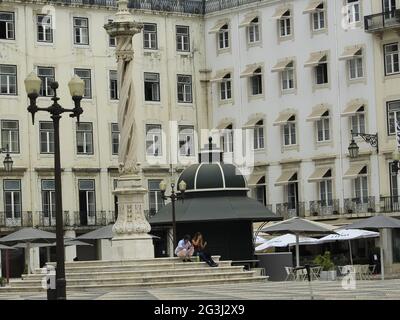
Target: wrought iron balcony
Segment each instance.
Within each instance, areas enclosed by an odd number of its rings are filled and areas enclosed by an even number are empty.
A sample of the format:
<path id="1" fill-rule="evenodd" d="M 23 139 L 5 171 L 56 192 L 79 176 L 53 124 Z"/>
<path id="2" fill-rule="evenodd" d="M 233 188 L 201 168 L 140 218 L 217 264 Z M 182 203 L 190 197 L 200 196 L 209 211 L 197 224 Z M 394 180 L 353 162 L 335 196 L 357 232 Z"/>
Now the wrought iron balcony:
<path id="1" fill-rule="evenodd" d="M 315 216 L 323 216 L 336 215 L 340 214 L 340 210 L 339 201 L 338 199 L 334 199 L 330 201 L 320 201 L 322 200 L 316 201 L 310 201 L 310 215 Z"/>
<path id="2" fill-rule="evenodd" d="M 89 212 L 75 211 L 72 217 L 70 216 L 70 220 L 68 221 L 69 225 L 78 227 L 89 226 L 105 226 L 109 224 L 108 222 L 107 215 L 107 211 L 93 211 Z"/>
<path id="3" fill-rule="evenodd" d="M 203 15 L 205 14 L 233 8 L 248 4 L 264 1 L 265 0 L 129 0 L 128 7 L 134 9 L 157 11 L 167 12 L 186 13 L 190 14 Z M 77 6 L 76 5 L 107 7 L 117 7 L 117 0 L 49 0 L 48 3 L 58 3 Z"/>
<path id="4" fill-rule="evenodd" d="M 285 219 L 287 219 L 292 218 L 297 216 L 300 217 L 305 217 L 305 202 L 298 202 L 294 204 L 285 203 L 277 204 L 276 205 L 276 214 L 281 216 Z"/>
<path id="5" fill-rule="evenodd" d="M 400 9 L 396 9 L 391 11 L 383 12 L 377 14 L 369 15 L 364 17 L 364 27 L 366 32 L 374 33 L 375 32 L 380 32 L 384 31 L 388 29 L 400 28 Z"/>
<path id="6" fill-rule="evenodd" d="M 400 196 L 390 196 L 386 197 L 381 197 L 380 200 L 380 211 L 383 212 L 387 213 L 400 212 Z"/>
<path id="7" fill-rule="evenodd" d="M 56 213 L 54 212 L 51 213 L 46 211 L 37 211 L 33 216 L 33 225 L 39 227 L 56 227 Z M 63 222 L 64 226 L 73 226 L 68 223 L 70 222 L 69 215 L 69 211 L 64 211 L 63 214 L 64 220 Z"/>
<path id="8" fill-rule="evenodd" d="M 375 212 L 375 197 L 368 197 L 364 198 L 358 198 L 344 199 L 344 212 L 347 213 L 371 213 Z"/>
<path id="9" fill-rule="evenodd" d="M 9 228 L 14 227 L 32 227 L 32 212 L 30 211 L 24 212 L 11 212 L 5 211 L 7 212 L 0 212 L 0 227 L 5 227 Z"/>

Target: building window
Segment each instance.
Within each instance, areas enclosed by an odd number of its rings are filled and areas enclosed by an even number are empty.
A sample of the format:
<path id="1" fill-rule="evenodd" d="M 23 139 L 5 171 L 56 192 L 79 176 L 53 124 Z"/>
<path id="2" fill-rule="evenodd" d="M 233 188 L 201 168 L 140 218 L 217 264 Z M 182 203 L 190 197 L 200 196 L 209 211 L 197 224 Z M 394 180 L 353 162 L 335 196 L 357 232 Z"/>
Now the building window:
<path id="1" fill-rule="evenodd" d="M 363 60 L 361 56 L 360 57 L 356 56 L 348 61 L 349 71 L 349 79 L 352 80 L 353 80 L 365 77 L 364 76 L 363 69 Z"/>
<path id="2" fill-rule="evenodd" d="M 2 64 L 1 66 L 0 64 L 0 94 L 3 95 L 17 95 L 17 66 L 13 65 L 6 65 Z"/>
<path id="3" fill-rule="evenodd" d="M 119 99 L 118 84 L 118 75 L 116 70 L 110 70 L 109 73 L 109 82 L 110 88 L 109 86 L 110 94 L 110 99 L 113 100 L 117 100 Z"/>
<path id="4" fill-rule="evenodd" d="M 79 194 L 79 205 L 80 221 L 80 225 L 91 225 L 95 224 L 96 212 L 95 189 L 95 180 L 78 180 Z"/>
<path id="5" fill-rule="evenodd" d="M 325 14 L 324 3 L 322 3 L 316 8 L 317 10 L 316 11 L 312 13 L 312 21 L 313 29 L 314 31 L 318 31 L 324 29 L 325 29 Z"/>
<path id="6" fill-rule="evenodd" d="M 4 198 L 5 214 L 7 219 L 20 219 L 21 217 L 21 180 L 4 180 Z"/>
<path id="7" fill-rule="evenodd" d="M 296 127 L 295 118 L 294 116 L 289 119 L 289 122 L 283 125 L 283 131 L 284 145 L 286 146 L 295 145 L 297 144 L 296 137 Z"/>
<path id="8" fill-rule="evenodd" d="M 319 63 L 315 68 L 315 84 L 318 85 L 327 84 L 328 82 L 328 65 L 327 58 L 326 56 L 322 58 Z"/>
<path id="9" fill-rule="evenodd" d="M 230 73 L 226 75 L 225 75 L 220 84 L 220 96 L 221 100 L 230 100 L 232 97 L 232 88 L 231 75 Z"/>
<path id="10" fill-rule="evenodd" d="M 112 151 L 112 155 L 118 155 L 119 151 L 120 133 L 119 127 L 117 123 L 112 123 L 111 126 L 111 139 L 112 143 L 111 147 Z"/>
<path id="11" fill-rule="evenodd" d="M 356 114 L 351 117 L 351 128 L 353 132 L 364 133 L 365 133 L 365 114 L 362 112 L 357 112 Z"/>
<path id="12" fill-rule="evenodd" d="M 322 204 L 322 206 L 331 206 L 333 203 L 332 181 L 333 180 L 324 180 L 319 182 L 320 200 Z"/>
<path id="13" fill-rule="evenodd" d="M 54 131 L 53 122 L 40 122 L 39 125 L 40 145 L 40 153 L 43 154 L 50 154 L 54 153 Z"/>
<path id="14" fill-rule="evenodd" d="M 224 129 L 223 128 L 221 139 L 221 144 L 223 148 L 223 152 L 228 153 L 234 152 L 233 151 L 233 135 L 234 133 L 232 129 L 233 129 L 231 124 L 229 126 Z"/>
<path id="15" fill-rule="evenodd" d="M 77 145 L 77 154 L 86 154 L 88 155 L 93 154 L 93 130 L 92 123 L 84 123 L 80 122 L 79 124 L 77 123 L 76 131 Z"/>
<path id="16" fill-rule="evenodd" d="M 91 99 L 92 98 L 91 79 L 91 70 L 89 69 L 74 69 L 75 74 L 81 78 L 84 81 L 85 85 L 84 94 L 83 98 L 87 99 Z"/>
<path id="17" fill-rule="evenodd" d="M 347 0 L 347 6 L 348 22 L 349 24 L 353 24 L 360 21 L 360 1 L 358 0 Z"/>
<path id="18" fill-rule="evenodd" d="M 1 120 L 1 147 L 11 153 L 19 153 L 19 122 L 16 120 Z"/>
<path id="19" fill-rule="evenodd" d="M 109 46 L 112 47 L 116 47 L 116 37 L 109 36 Z M 109 18 L 108 23 L 112 23 L 113 21 L 114 20 L 110 19 Z"/>
<path id="20" fill-rule="evenodd" d="M 195 155 L 194 144 L 194 127 L 192 126 L 179 126 L 179 151 L 181 156 L 193 156 Z"/>
<path id="21" fill-rule="evenodd" d="M 395 74 L 400 72 L 399 61 L 399 47 L 398 43 L 391 43 L 393 44 L 388 44 L 384 46 L 385 56 L 385 74 L 388 75 Z"/>
<path id="22" fill-rule="evenodd" d="M 357 202 L 364 203 L 368 203 L 368 177 L 366 176 L 367 172 L 367 168 L 365 166 L 364 168 L 361 172 L 361 174 L 365 174 L 365 175 L 357 177 L 358 178 L 354 179 L 354 184 L 355 196 L 357 200 Z"/>
<path id="23" fill-rule="evenodd" d="M 263 93 L 262 84 L 262 73 L 261 68 L 258 68 L 250 78 L 251 88 L 251 93 L 254 97 L 254 95 L 259 95 Z"/>
<path id="24" fill-rule="evenodd" d="M 52 43 L 53 41 L 52 17 L 53 16 L 47 15 L 37 15 L 37 41 L 39 42 Z"/>
<path id="25" fill-rule="evenodd" d="M 40 96 L 45 97 L 52 96 L 53 94 L 53 88 L 52 90 L 51 85 L 55 80 L 55 69 L 52 67 L 42 67 L 38 66 L 37 69 L 38 76 L 41 80 L 41 86 L 39 94 Z"/>
<path id="26" fill-rule="evenodd" d="M 145 101 L 160 101 L 160 81 L 159 74 L 157 73 L 144 73 L 144 83 L 145 97 Z"/>
<path id="27" fill-rule="evenodd" d="M 0 39 L 9 40 L 14 40 L 15 38 L 15 20 L 14 13 L 12 12 L 0 12 Z"/>
<path id="28" fill-rule="evenodd" d="M 159 188 L 159 183 L 160 185 L 161 180 L 149 180 L 148 182 L 149 196 L 149 207 L 150 215 L 153 215 L 157 213 L 160 209 L 160 208 L 164 206 L 164 200 L 162 199 L 161 192 Z"/>
<path id="29" fill-rule="evenodd" d="M 266 196 L 266 195 L 265 176 L 261 178 L 257 183 L 254 190 L 255 198 L 256 200 L 260 202 L 265 206 L 267 205 Z"/>
<path id="30" fill-rule="evenodd" d="M 157 24 L 153 24 L 145 23 L 143 26 L 143 41 L 144 49 L 151 49 L 156 50 L 157 48 Z"/>
<path id="31" fill-rule="evenodd" d="M 42 204 L 42 208 L 43 216 L 46 220 L 48 219 L 51 221 L 48 221 L 48 225 L 53 225 L 55 222 L 56 216 L 56 212 L 55 203 L 56 205 L 55 196 L 55 184 L 54 180 L 42 180 L 41 183 Z"/>
<path id="32" fill-rule="evenodd" d="M 254 128 L 254 150 L 264 149 L 264 125 L 263 120 L 261 120 L 257 122 L 255 127 Z"/>
<path id="33" fill-rule="evenodd" d="M 162 129 L 161 125 L 149 124 L 150 125 L 146 125 L 146 154 L 149 156 L 161 156 L 162 154 Z"/>
<path id="34" fill-rule="evenodd" d="M 260 41 L 260 29 L 259 18 L 257 17 L 253 19 L 250 24 L 247 28 L 248 36 L 248 40 L 250 44 L 256 43 Z"/>
<path id="35" fill-rule="evenodd" d="M 387 102 L 387 109 L 388 129 L 388 135 L 392 135 L 396 134 L 396 121 L 400 121 L 400 100 L 396 100 L 398 101 L 393 101 Z"/>
<path id="36" fill-rule="evenodd" d="M 181 103 L 192 103 L 192 76 L 188 75 L 177 75 L 177 90 L 178 102 Z"/>
<path id="37" fill-rule="evenodd" d="M 176 41 L 177 51 L 189 52 L 190 50 L 190 42 L 189 27 L 187 26 L 176 26 Z"/>
<path id="38" fill-rule="evenodd" d="M 218 33 L 218 45 L 219 49 L 224 49 L 229 48 L 229 29 L 228 24 L 224 24 L 226 25 L 222 26 Z"/>
<path id="39" fill-rule="evenodd" d="M 330 139 L 330 123 L 329 114 L 327 111 L 325 116 L 325 113 L 324 115 L 320 120 L 316 121 L 317 129 L 317 141 L 320 142 L 329 141 Z"/>
<path id="40" fill-rule="evenodd" d="M 282 16 L 279 20 L 280 32 L 280 37 L 284 37 L 292 35 L 291 34 L 291 14 L 290 10 L 287 10 Z"/>
<path id="41" fill-rule="evenodd" d="M 88 18 L 75 17 L 73 18 L 74 38 L 74 43 L 80 45 L 89 45 L 89 35 Z"/>
<path id="42" fill-rule="evenodd" d="M 282 91 L 286 91 L 289 90 L 294 89 L 294 65 L 292 61 L 291 63 L 287 65 L 287 67 L 282 71 L 281 72 L 281 82 L 282 80 L 281 87 Z"/>

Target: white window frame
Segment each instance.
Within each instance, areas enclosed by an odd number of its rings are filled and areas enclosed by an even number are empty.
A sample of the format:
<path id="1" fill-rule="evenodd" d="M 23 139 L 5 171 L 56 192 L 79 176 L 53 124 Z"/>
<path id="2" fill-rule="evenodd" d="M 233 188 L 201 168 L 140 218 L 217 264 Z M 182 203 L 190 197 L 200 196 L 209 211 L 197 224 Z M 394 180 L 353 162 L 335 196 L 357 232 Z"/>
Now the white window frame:
<path id="1" fill-rule="evenodd" d="M 111 145 L 112 155 L 118 155 L 119 151 L 120 137 L 120 132 L 119 128 L 118 123 L 111 123 Z"/>
<path id="2" fill-rule="evenodd" d="M 5 120 L 1 120 L 1 147 L 6 150 L 10 153 L 16 153 L 14 154 L 20 153 L 19 132 L 19 121 L 17 120 L 13 120 L 3 119 Z M 6 122 L 14 123 L 14 126 L 16 123 L 16 128 L 11 128 L 5 127 Z M 4 140 L 2 139 L 5 138 Z"/>
<path id="3" fill-rule="evenodd" d="M 149 198 L 148 196 L 149 204 L 149 211 L 150 215 L 153 208 L 152 209 L 152 204 L 155 204 L 154 213 L 157 213 L 164 205 L 164 201 L 161 197 L 161 192 L 159 188 L 159 183 L 163 180 L 159 179 L 152 179 L 148 181 Z M 154 194 L 154 198 L 155 202 L 153 203 L 151 200 L 152 194 Z M 157 186 L 154 189 L 153 186 Z"/>
<path id="4" fill-rule="evenodd" d="M 264 125 L 264 121 L 262 120 L 260 120 L 256 125 L 253 130 L 254 137 L 253 142 L 253 150 L 262 150 L 265 148 Z"/>
<path id="5" fill-rule="evenodd" d="M 319 197 L 321 202 L 324 207 L 331 206 L 332 206 L 333 202 L 333 183 L 332 179 L 324 179 L 318 183 L 319 191 Z"/>
<path id="6" fill-rule="evenodd" d="M 361 21 L 361 4 L 359 0 L 346 0 L 347 2 L 346 6 L 347 8 L 347 13 L 348 23 L 351 24 L 355 24 Z M 357 18 L 358 15 L 358 20 Z"/>
<path id="7" fill-rule="evenodd" d="M 186 156 L 190 157 L 195 155 L 194 131 L 194 126 L 189 126 L 183 125 L 178 127 L 179 139 L 178 144 L 179 150 L 179 154 L 181 157 Z"/>
<path id="8" fill-rule="evenodd" d="M 369 193 L 369 184 L 368 186 L 369 181 L 368 176 L 367 174 L 363 174 L 354 179 L 354 196 L 355 198 L 360 200 L 361 203 L 368 203 Z"/>
<path id="9" fill-rule="evenodd" d="M 152 157 L 158 157 L 162 156 L 162 126 L 158 124 L 147 124 L 146 127 L 146 155 Z"/>
<path id="10" fill-rule="evenodd" d="M 92 155 L 94 154 L 93 133 L 93 123 L 89 122 L 80 122 L 78 126 L 78 122 L 76 125 L 76 133 L 77 153 L 79 155 Z M 78 148 L 79 148 L 78 141 L 79 141 L 78 136 L 82 134 L 82 141 L 83 151 L 79 151 Z M 83 125 L 90 125 L 90 129 L 80 129 L 80 127 L 78 127 Z"/>
<path id="11" fill-rule="evenodd" d="M 232 99 L 232 80 L 231 75 L 230 73 L 226 75 L 219 84 L 220 90 L 220 100 L 223 101 L 228 101 Z"/>
<path id="12" fill-rule="evenodd" d="M 260 42 L 261 41 L 260 30 L 260 25 L 261 25 L 257 16 L 256 18 L 254 18 L 247 28 L 248 42 L 248 44 L 255 44 Z M 256 23 L 255 21 L 256 19 Z"/>
<path id="13" fill-rule="evenodd" d="M 364 133 L 366 132 L 366 113 L 364 112 L 357 112 L 356 114 L 351 116 L 350 119 L 350 125 L 353 132 Z"/>
<path id="14" fill-rule="evenodd" d="M 160 102 L 160 74 L 158 73 L 145 72 L 144 75 L 144 91 L 145 89 L 144 100 L 147 102 Z M 150 84 L 152 91 L 152 96 L 151 100 L 147 100 L 146 97 L 146 85 L 149 86 Z M 149 77 L 154 77 L 154 79 L 150 79 Z"/>
<path id="15" fill-rule="evenodd" d="M 317 86 L 324 86 L 329 84 L 329 68 L 328 59 L 326 55 L 320 62 L 317 66 L 314 67 L 314 85 Z M 326 70 L 326 81 L 321 83 L 318 83 L 318 73 L 320 69 L 321 66 L 325 66 Z M 325 75 L 322 76 L 325 78 Z"/>
<path id="16" fill-rule="evenodd" d="M 190 52 L 190 30 L 189 26 L 177 25 L 176 28 L 176 47 L 178 52 Z M 187 31 L 185 33 L 179 32 L 178 31 L 179 28 L 184 29 Z"/>
<path id="17" fill-rule="evenodd" d="M 84 94 L 83 98 L 86 99 L 92 99 L 92 84 L 91 73 L 91 69 L 77 68 L 74 69 L 74 74 L 77 75 L 84 81 L 85 85 Z"/>
<path id="18" fill-rule="evenodd" d="M 14 12 L 0 11 L 0 15 L 4 14 L 9 15 L 13 18 L 9 19 L 1 19 L 0 21 L 4 22 L 5 24 L 5 28 L 6 38 L 4 38 L 0 39 L 1 40 L 15 40 L 15 14 Z"/>
<path id="19" fill-rule="evenodd" d="M 292 35 L 292 30 L 293 26 L 291 14 L 291 10 L 288 9 L 282 17 L 278 20 L 279 30 L 279 34 L 280 38 L 283 38 L 288 37 Z M 289 15 L 286 15 L 287 12 L 289 12 Z"/>
<path id="20" fill-rule="evenodd" d="M 37 42 L 42 43 L 53 43 L 53 36 L 52 21 L 53 17 L 50 15 L 39 14 L 36 16 L 37 32 Z"/>
<path id="21" fill-rule="evenodd" d="M 320 31 L 326 29 L 326 15 L 325 4 L 323 4 L 323 8 L 311 13 L 312 21 L 312 30 L 315 32 Z M 317 29 L 316 27 L 317 25 Z"/>
<path id="22" fill-rule="evenodd" d="M 330 127 L 331 126 L 330 122 L 330 118 L 329 116 L 320 117 L 322 118 L 316 121 L 315 120 L 316 125 L 316 129 L 317 139 L 316 139 L 318 143 L 330 141 L 331 140 L 331 136 Z"/>
<path id="23" fill-rule="evenodd" d="M 117 70 L 109 70 L 109 94 L 110 100 L 119 100 L 118 81 L 118 75 Z"/>
<path id="24" fill-rule="evenodd" d="M 399 58 L 400 60 L 399 53 L 400 49 L 399 47 L 399 43 L 389 43 L 384 45 L 384 60 L 385 74 L 386 76 L 400 73 L 400 63 Z M 397 51 L 390 51 L 390 53 L 387 53 L 387 48 L 390 46 L 397 46 Z"/>
<path id="25" fill-rule="evenodd" d="M 285 124 L 282 125 L 283 139 L 283 143 L 284 147 L 288 147 L 297 145 L 297 140 L 296 123 L 296 119 L 289 121 Z M 288 143 L 286 143 L 286 138 L 285 140 L 286 135 L 288 138 Z M 287 135 L 285 131 L 289 132 L 288 133 Z"/>
<path id="26" fill-rule="evenodd" d="M 15 65 L 0 64 L 0 95 L 18 95 L 18 83 L 17 70 L 17 66 Z M 16 71 L 12 73 L 3 71 L 2 70 L 1 72 L 2 68 L 12 68 Z M 6 86 L 6 92 L 2 92 L 1 89 Z M 12 86 L 16 87 L 15 88 L 15 91 L 11 90 Z"/>
<path id="27" fill-rule="evenodd" d="M 3 190 L 4 208 L 6 220 L 6 225 L 8 225 L 7 221 L 8 222 L 12 224 L 13 224 L 13 220 L 20 220 L 22 215 L 22 199 L 21 184 L 21 180 L 17 179 L 5 179 L 7 180 L 3 180 Z M 18 188 L 10 188 L 6 187 L 6 182 L 18 182 Z M 7 198 L 9 198 L 5 195 L 9 192 L 11 200 L 11 203 L 7 204 Z M 18 195 L 19 201 L 15 200 L 17 193 Z M 11 211 L 7 211 L 7 207 L 11 207 Z"/>
<path id="28" fill-rule="evenodd" d="M 396 125 L 395 120 L 400 121 L 400 100 L 394 100 L 392 101 L 387 101 L 386 105 L 387 113 L 387 123 L 388 127 L 387 132 L 388 130 L 388 135 L 394 135 L 396 134 L 396 130 L 395 125 Z M 393 110 L 391 112 L 390 108 L 391 109 Z"/>
<path id="29" fill-rule="evenodd" d="M 143 48 L 147 50 L 157 50 L 158 48 L 157 26 L 157 24 L 153 23 L 152 23 L 144 23 L 143 32 Z M 150 28 L 155 28 L 151 31 Z"/>
<path id="30" fill-rule="evenodd" d="M 43 154 L 53 154 L 54 152 L 54 131 L 53 122 L 49 121 L 40 121 L 39 124 L 39 135 L 40 153 Z M 51 125 L 52 129 L 47 128 L 43 128 L 43 125 L 47 124 L 45 125 Z M 41 147 L 45 147 L 44 149 Z"/>
<path id="31" fill-rule="evenodd" d="M 281 88 L 282 92 L 286 92 L 295 89 L 295 71 L 294 64 L 292 61 L 286 68 L 280 72 L 281 78 Z M 286 88 L 285 89 L 285 84 L 288 87 Z M 292 84 L 291 88 L 290 85 L 290 84 Z"/>
<path id="32" fill-rule="evenodd" d="M 41 86 L 39 94 L 39 96 L 44 97 L 49 97 L 53 96 L 53 89 L 49 86 L 51 86 L 51 83 L 55 81 L 55 68 L 53 67 L 41 66 L 37 66 L 37 75 L 41 80 Z M 43 71 L 51 71 L 52 74 L 42 74 Z"/>
<path id="33" fill-rule="evenodd" d="M 192 81 L 192 76 L 190 75 L 186 75 L 178 74 L 177 77 L 177 99 L 178 103 L 191 103 L 193 102 Z"/>
<path id="34" fill-rule="evenodd" d="M 229 125 L 229 126 L 222 130 L 221 139 L 221 143 L 223 150 L 224 153 L 231 153 L 233 152 L 234 144 L 234 130 L 232 129 L 232 125 Z"/>
<path id="35" fill-rule="evenodd" d="M 218 48 L 220 50 L 222 50 L 230 48 L 230 31 L 229 26 L 230 25 L 226 24 L 217 32 Z M 221 45 L 222 43 L 222 47 Z"/>
<path id="36" fill-rule="evenodd" d="M 251 96 L 258 96 L 263 95 L 263 73 L 261 68 L 258 68 L 253 74 L 253 75 L 249 77 L 250 95 Z M 256 88 L 259 91 L 255 91 Z"/>
<path id="37" fill-rule="evenodd" d="M 73 28 L 74 44 L 77 45 L 89 45 L 89 19 L 86 17 L 73 17 Z M 86 26 L 82 25 L 83 20 L 84 21 L 86 22 Z M 78 25 L 77 22 L 80 21 Z M 78 32 L 79 34 L 76 33 Z M 79 42 L 78 40 L 79 37 Z"/>
<path id="38" fill-rule="evenodd" d="M 363 57 L 362 55 L 358 55 L 353 58 L 349 60 L 348 59 L 348 64 L 349 80 L 355 80 L 364 78 L 364 72 Z"/>

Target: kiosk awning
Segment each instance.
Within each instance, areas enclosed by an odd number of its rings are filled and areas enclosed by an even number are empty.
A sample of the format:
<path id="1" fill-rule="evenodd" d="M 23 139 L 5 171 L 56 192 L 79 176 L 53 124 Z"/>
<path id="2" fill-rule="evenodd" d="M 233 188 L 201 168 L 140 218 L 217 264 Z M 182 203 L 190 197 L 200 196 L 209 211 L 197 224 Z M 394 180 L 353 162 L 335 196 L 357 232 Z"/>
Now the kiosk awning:
<path id="1" fill-rule="evenodd" d="M 278 117 L 273 124 L 274 126 L 278 126 L 283 125 L 288 123 L 290 118 L 291 118 L 296 115 L 292 112 L 281 112 Z"/>
<path id="2" fill-rule="evenodd" d="M 366 111 L 361 109 L 364 108 L 364 104 L 362 101 L 358 100 L 353 100 L 348 104 L 346 108 L 341 114 L 342 117 L 354 116 L 355 115 L 359 112 L 363 112 Z"/>

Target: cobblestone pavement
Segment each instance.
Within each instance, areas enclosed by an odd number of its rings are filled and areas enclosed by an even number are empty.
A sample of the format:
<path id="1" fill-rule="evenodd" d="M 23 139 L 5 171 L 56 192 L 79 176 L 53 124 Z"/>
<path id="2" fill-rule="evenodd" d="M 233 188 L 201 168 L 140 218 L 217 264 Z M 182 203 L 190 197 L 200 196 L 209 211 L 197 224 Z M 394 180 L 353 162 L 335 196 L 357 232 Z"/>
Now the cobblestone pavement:
<path id="1" fill-rule="evenodd" d="M 309 282 L 289 282 L 270 282 L 235 285 L 228 285 L 168 288 L 163 288 L 105 291 L 69 292 L 67 294 L 68 299 L 75 300 L 195 300 L 239 300 L 243 299 L 260 300 L 276 299 L 291 300 L 306 300 L 311 298 Z M 332 282 L 328 282 L 316 281 L 312 282 L 312 288 L 314 299 L 327 300 L 337 299 L 342 300 L 386 300 L 391 299 L 400 300 L 400 279 L 395 280 L 377 281 L 356 281 L 356 289 L 345 290 L 340 281 Z M 46 299 L 46 293 L 1 293 L 0 300 L 19 300 L 23 299 L 34 300 L 42 300 Z"/>

